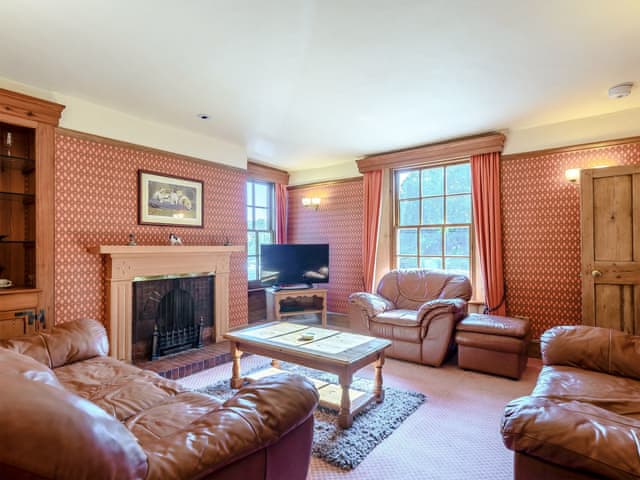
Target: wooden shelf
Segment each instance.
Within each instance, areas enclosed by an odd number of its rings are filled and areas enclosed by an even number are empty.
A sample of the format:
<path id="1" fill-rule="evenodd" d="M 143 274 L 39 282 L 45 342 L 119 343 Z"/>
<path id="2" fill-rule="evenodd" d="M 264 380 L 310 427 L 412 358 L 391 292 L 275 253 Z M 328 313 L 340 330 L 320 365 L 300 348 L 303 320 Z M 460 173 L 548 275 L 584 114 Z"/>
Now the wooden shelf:
<path id="1" fill-rule="evenodd" d="M 35 159 L 30 158 L 0 154 L 0 171 L 6 169 L 10 169 L 21 170 L 23 174 L 27 174 L 33 172 L 35 168 Z"/>

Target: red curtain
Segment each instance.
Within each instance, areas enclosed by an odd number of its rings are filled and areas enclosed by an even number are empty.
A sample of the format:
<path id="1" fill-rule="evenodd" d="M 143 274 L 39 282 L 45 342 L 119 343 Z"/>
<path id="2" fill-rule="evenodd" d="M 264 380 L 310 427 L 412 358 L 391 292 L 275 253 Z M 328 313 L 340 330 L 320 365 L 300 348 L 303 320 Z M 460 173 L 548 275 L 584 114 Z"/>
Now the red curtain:
<path id="1" fill-rule="evenodd" d="M 503 271 L 503 259 L 500 194 L 500 152 L 494 152 L 471 156 L 471 167 L 473 191 L 473 208 L 475 232 L 480 256 L 481 267 L 485 290 L 486 313 L 501 315 L 506 315 L 505 298 L 505 289 Z"/>
<path id="2" fill-rule="evenodd" d="M 275 183 L 275 199 L 276 231 L 276 236 L 275 243 L 280 244 L 287 243 L 287 221 L 288 199 L 288 192 L 285 184 Z"/>
<path id="3" fill-rule="evenodd" d="M 374 289 L 375 264 L 377 248 L 381 201 L 382 177 L 382 170 L 365 172 L 363 185 L 364 191 L 364 207 L 363 238 L 363 267 L 364 289 L 370 292 Z"/>

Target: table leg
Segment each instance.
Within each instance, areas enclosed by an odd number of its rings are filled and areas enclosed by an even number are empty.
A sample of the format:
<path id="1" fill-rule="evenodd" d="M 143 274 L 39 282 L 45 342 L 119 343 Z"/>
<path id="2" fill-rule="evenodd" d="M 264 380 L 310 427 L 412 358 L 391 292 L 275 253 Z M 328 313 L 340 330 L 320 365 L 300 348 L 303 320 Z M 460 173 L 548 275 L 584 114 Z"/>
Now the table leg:
<path id="1" fill-rule="evenodd" d="M 242 351 L 238 348 L 238 344 L 235 342 L 230 342 L 231 353 L 232 359 L 232 377 L 230 382 L 231 388 L 238 389 L 243 385 L 243 379 L 240 374 L 240 359 L 242 355 Z"/>
<path id="2" fill-rule="evenodd" d="M 378 357 L 375 364 L 374 390 L 374 394 L 377 402 L 380 403 L 384 400 L 383 379 L 382 374 L 382 368 L 384 364 L 385 359 L 384 352 L 381 352 Z"/>
<path id="3" fill-rule="evenodd" d="M 349 390 L 352 379 L 352 375 L 340 375 L 340 383 L 342 391 L 341 401 L 339 413 L 338 418 L 338 423 L 341 428 L 351 428 L 353 421 L 353 417 L 351 413 L 351 403 L 349 395 Z"/>

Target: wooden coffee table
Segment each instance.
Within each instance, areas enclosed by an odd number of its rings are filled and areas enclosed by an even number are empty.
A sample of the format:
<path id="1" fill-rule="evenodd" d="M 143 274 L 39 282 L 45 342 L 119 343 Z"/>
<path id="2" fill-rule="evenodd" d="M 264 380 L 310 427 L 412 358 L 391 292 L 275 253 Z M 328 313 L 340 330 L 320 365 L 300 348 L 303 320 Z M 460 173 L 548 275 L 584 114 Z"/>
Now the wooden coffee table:
<path id="1" fill-rule="evenodd" d="M 288 322 L 273 322 L 231 331 L 223 336 L 230 341 L 233 362 L 231 388 L 240 388 L 245 381 L 240 372 L 240 359 L 243 351 L 273 358 L 272 366 L 278 369 L 281 360 L 332 373 L 338 376 L 341 391 L 337 398 L 334 386 L 322 382 L 316 383 L 320 393 L 320 403 L 338 409 L 339 425 L 343 428 L 350 427 L 356 414 L 372 401 L 382 402 L 384 398 L 382 371 L 384 360 L 384 350 L 392 345 L 389 340 Z M 354 372 L 375 361 L 374 389 L 372 393 L 358 392 L 350 389 Z"/>

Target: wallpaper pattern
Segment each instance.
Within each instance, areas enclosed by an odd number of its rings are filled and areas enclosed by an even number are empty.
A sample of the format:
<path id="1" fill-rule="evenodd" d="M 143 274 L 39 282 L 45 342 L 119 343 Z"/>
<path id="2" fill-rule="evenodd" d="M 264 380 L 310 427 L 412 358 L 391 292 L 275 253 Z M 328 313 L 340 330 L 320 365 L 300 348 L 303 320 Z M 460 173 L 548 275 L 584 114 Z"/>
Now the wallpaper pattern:
<path id="1" fill-rule="evenodd" d="M 361 178 L 353 181 L 323 185 L 311 186 L 304 188 L 289 190 L 288 211 L 288 243 L 328 243 L 330 247 L 330 282 L 325 285 L 328 289 L 328 310 L 340 313 L 348 313 L 348 297 L 352 292 L 363 291 L 362 251 L 363 197 L 363 186 Z M 302 197 L 320 197 L 322 202 L 318 210 L 302 207 Z"/>
<path id="2" fill-rule="evenodd" d="M 533 337 L 538 338 L 547 329 L 558 324 L 581 324 L 580 229 L 580 187 L 565 180 L 564 171 L 570 168 L 640 164 L 640 144 L 636 143 L 568 152 L 503 160 L 501 171 L 505 278 L 507 290 L 507 314 L 529 317 L 532 323 Z"/>
<path id="3" fill-rule="evenodd" d="M 56 313 L 57 323 L 89 317 L 105 320 L 104 262 L 100 257 L 87 252 L 88 247 L 101 244 L 126 244 L 129 232 L 134 234 L 139 245 L 162 245 L 167 243 L 169 232 L 181 236 L 185 244 L 220 245 L 228 238 L 233 244 L 246 244 L 245 193 L 246 174 L 242 171 L 215 165 L 209 165 L 174 156 L 146 150 L 81 139 L 58 132 L 56 136 L 55 179 L 55 239 Z M 147 170 L 204 181 L 204 229 L 165 226 L 142 226 L 137 224 L 137 169 Z M 231 259 L 230 290 L 230 327 L 247 323 L 247 279 L 244 253 L 235 253 Z"/>

